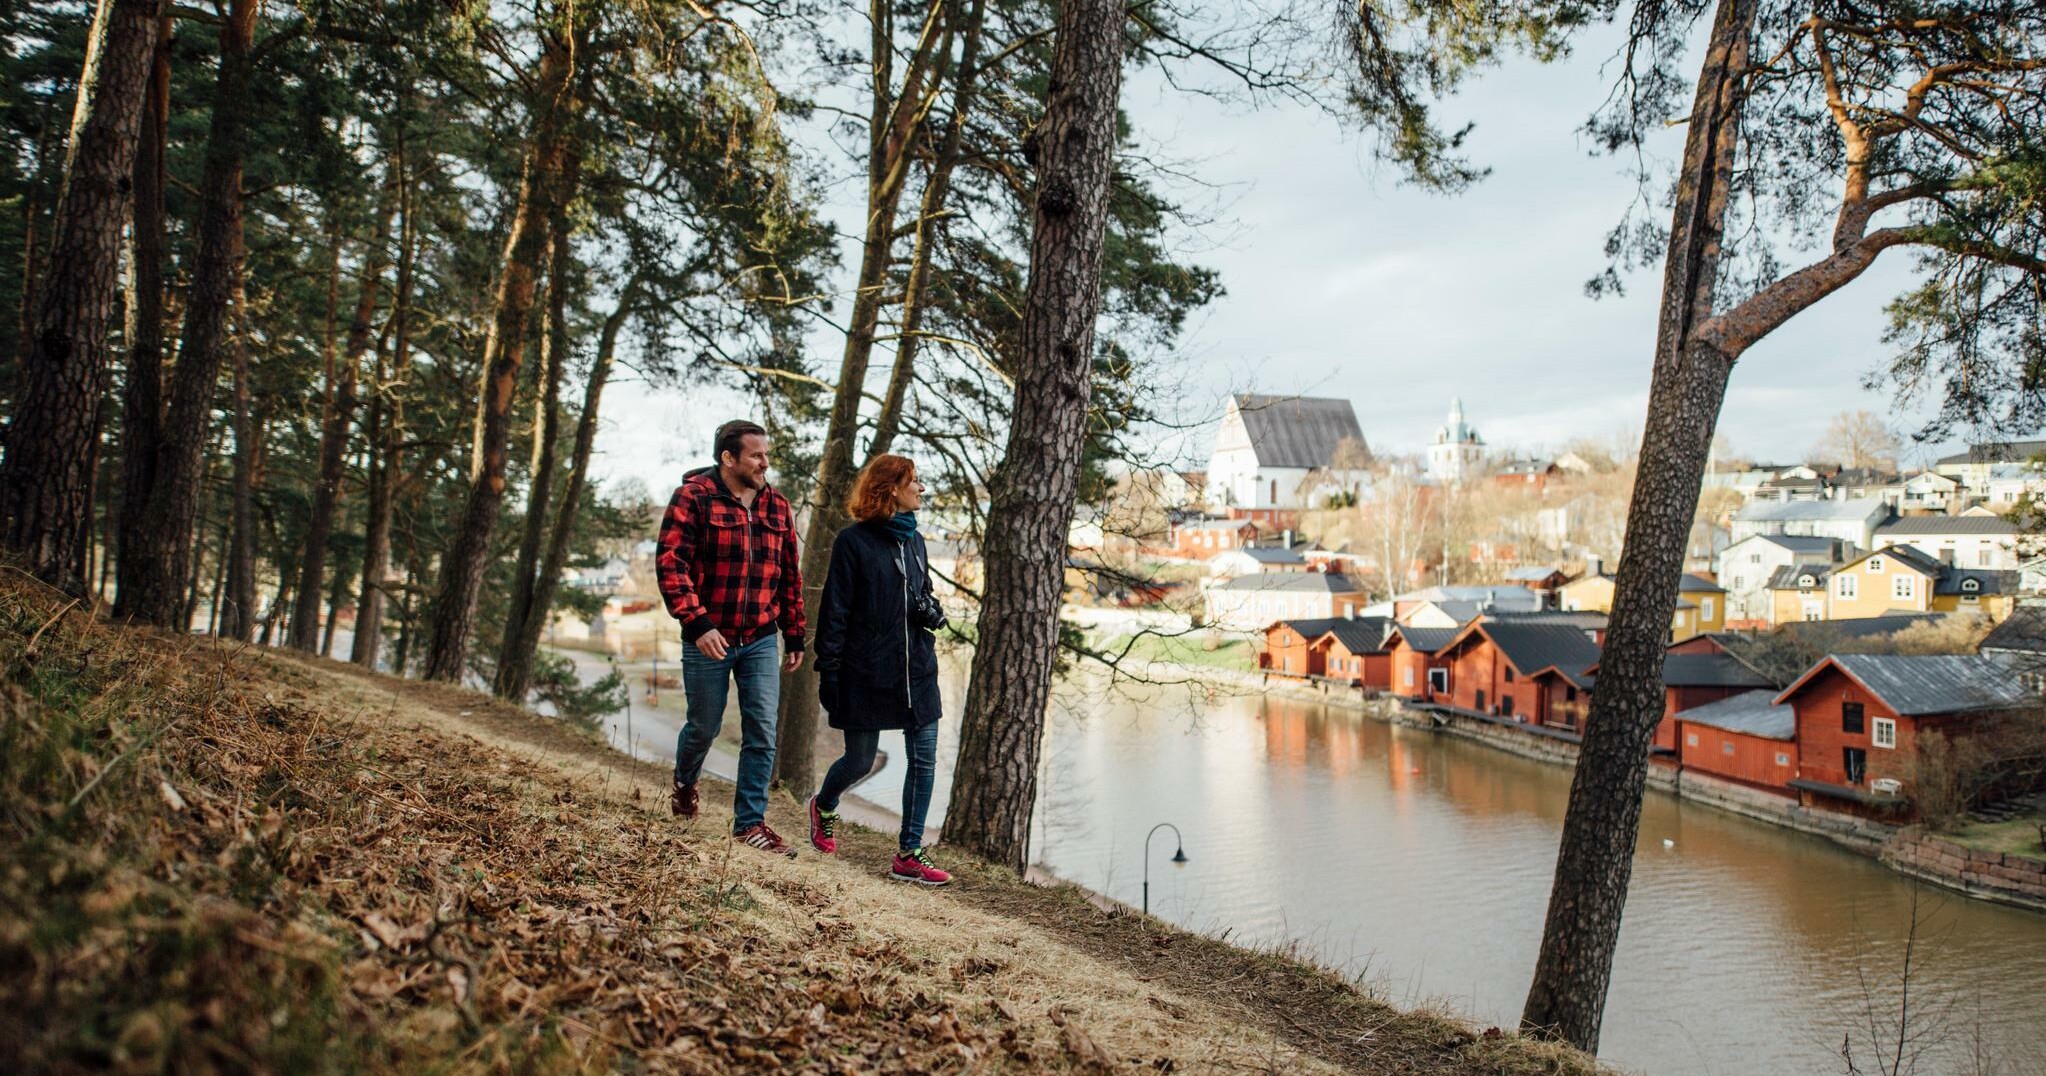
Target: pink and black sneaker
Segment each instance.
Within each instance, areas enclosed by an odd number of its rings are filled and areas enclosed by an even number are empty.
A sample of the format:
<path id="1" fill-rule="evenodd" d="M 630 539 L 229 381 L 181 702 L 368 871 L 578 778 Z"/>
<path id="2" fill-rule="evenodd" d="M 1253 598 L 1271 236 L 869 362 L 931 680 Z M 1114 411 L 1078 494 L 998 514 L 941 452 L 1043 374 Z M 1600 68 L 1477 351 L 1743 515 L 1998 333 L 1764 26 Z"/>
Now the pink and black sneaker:
<path id="1" fill-rule="evenodd" d="M 910 852 L 897 853 L 893 861 L 890 876 L 892 880 L 911 882 L 933 887 L 947 885 L 951 879 L 950 873 L 938 868 L 922 847 Z"/>
<path id="2" fill-rule="evenodd" d="M 838 818 L 836 813 L 822 811 L 818 806 L 814 794 L 807 803 L 810 826 L 810 841 L 817 850 L 826 854 L 834 854 L 837 850 L 837 843 L 834 836 L 835 824 Z"/>

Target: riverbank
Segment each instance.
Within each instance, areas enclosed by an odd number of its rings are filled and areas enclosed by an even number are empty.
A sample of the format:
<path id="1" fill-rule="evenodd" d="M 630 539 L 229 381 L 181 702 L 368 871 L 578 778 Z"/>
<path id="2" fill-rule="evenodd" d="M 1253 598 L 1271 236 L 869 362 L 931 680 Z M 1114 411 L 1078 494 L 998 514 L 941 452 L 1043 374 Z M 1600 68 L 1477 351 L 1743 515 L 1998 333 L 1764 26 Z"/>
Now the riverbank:
<path id="1" fill-rule="evenodd" d="M 1925 832 L 1922 827 L 1903 827 L 1834 812 L 1812 810 L 1791 799 L 1702 774 L 1651 763 L 1647 787 L 1675 799 L 1821 838 L 1870 858 L 1899 873 L 1974 898 L 2046 913 L 2046 853 L 2034 853 L 2029 834 L 2018 834 L 2024 849 Z M 1482 718 L 1444 708 L 1417 707 L 1389 694 L 1369 697 L 1338 683 L 1270 676 L 1256 671 L 1153 659 L 1142 665 L 1143 675 L 1200 680 L 1219 690 L 1252 691 L 1340 706 L 1379 721 L 1445 734 L 1485 745 L 1497 751 L 1553 765 L 1574 768 L 1579 751 L 1576 736 L 1505 720 Z"/>
<path id="2" fill-rule="evenodd" d="M 35 588 L 0 589 L 0 655 L 9 741 L 0 815 L 19 851 L 0 888 L 0 1051 L 11 1070 L 305 1068 L 733 1071 L 781 1066 L 815 1071 L 1256 1071 L 1432 1073 L 1593 1073 L 1586 1056 L 1386 1004 L 1344 979 L 1281 953 L 1253 952 L 1135 915 L 1103 913 L 1072 887 L 1034 887 L 1001 870 L 953 859 L 960 883 L 936 892 L 886 882 L 890 837 L 851 827 L 841 856 L 776 860 L 733 845 L 722 790 L 707 790 L 705 817 L 688 827 L 667 817 L 665 766 L 625 758 L 597 737 L 466 690 L 381 677 L 344 664 L 104 627 Z M 785 833 L 801 832 L 800 807 L 777 799 L 772 818 Z"/>

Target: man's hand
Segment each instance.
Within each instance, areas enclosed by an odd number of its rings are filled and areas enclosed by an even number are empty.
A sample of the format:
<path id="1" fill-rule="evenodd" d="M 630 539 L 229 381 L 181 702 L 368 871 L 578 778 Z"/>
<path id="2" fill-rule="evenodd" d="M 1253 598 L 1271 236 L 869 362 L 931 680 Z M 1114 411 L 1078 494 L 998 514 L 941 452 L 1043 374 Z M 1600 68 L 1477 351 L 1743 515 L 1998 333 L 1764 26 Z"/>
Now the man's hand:
<path id="1" fill-rule="evenodd" d="M 724 660 L 728 651 L 726 640 L 718 630 L 712 629 L 697 638 L 694 644 L 701 653 L 712 660 Z"/>
<path id="2" fill-rule="evenodd" d="M 804 651 L 790 651 L 785 654 L 782 664 L 782 670 L 785 674 L 795 672 L 801 665 L 804 658 Z"/>

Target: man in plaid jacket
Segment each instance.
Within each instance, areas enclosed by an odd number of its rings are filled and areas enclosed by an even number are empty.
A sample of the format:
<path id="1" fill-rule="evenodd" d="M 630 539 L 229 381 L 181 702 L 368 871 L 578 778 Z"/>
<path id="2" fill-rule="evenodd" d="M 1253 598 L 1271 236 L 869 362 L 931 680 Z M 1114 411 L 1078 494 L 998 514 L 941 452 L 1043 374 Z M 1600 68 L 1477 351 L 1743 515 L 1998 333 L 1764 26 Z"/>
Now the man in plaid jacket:
<path id="1" fill-rule="evenodd" d="M 682 624 L 686 719 L 678 738 L 671 805 L 675 815 L 694 820 L 700 807 L 696 784 L 706 755 L 719 732 L 730 686 L 736 681 L 743 725 L 734 808 L 734 837 L 752 847 L 793 858 L 796 851 L 766 824 L 767 789 L 775 756 L 780 672 L 792 672 L 802 664 L 805 624 L 797 539 L 789 501 L 766 483 L 768 438 L 758 424 L 736 419 L 719 427 L 714 440 L 716 465 L 689 472 L 672 496 L 659 532 L 656 574 L 668 611 Z M 778 650 L 777 633 L 785 646 L 785 655 Z"/>

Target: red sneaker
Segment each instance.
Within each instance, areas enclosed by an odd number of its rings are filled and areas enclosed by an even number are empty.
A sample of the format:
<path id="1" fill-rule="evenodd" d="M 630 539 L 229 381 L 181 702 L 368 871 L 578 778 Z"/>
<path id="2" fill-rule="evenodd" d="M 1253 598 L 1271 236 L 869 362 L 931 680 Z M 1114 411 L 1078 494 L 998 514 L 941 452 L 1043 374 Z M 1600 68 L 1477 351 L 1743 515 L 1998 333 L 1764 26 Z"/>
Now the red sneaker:
<path id="1" fill-rule="evenodd" d="M 796 858 L 797 852 L 767 825 L 763 822 L 733 835 L 735 840 L 752 847 L 791 859 Z"/>
<path id="2" fill-rule="evenodd" d="M 673 783 L 671 794 L 671 810 L 673 815 L 690 820 L 697 819 L 699 811 L 699 796 L 695 784 L 683 784 L 678 780 Z"/>
<path id="3" fill-rule="evenodd" d="M 898 853 L 893 860 L 890 876 L 893 880 L 912 882 L 928 886 L 942 886 L 950 883 L 951 877 L 949 873 L 938 868 L 922 847 L 912 852 Z"/>
<path id="4" fill-rule="evenodd" d="M 835 813 L 824 812 L 818 807 L 814 794 L 807 803 L 810 826 L 810 840 L 814 847 L 826 854 L 834 854 L 838 848 L 834 835 L 835 823 L 838 817 Z"/>

